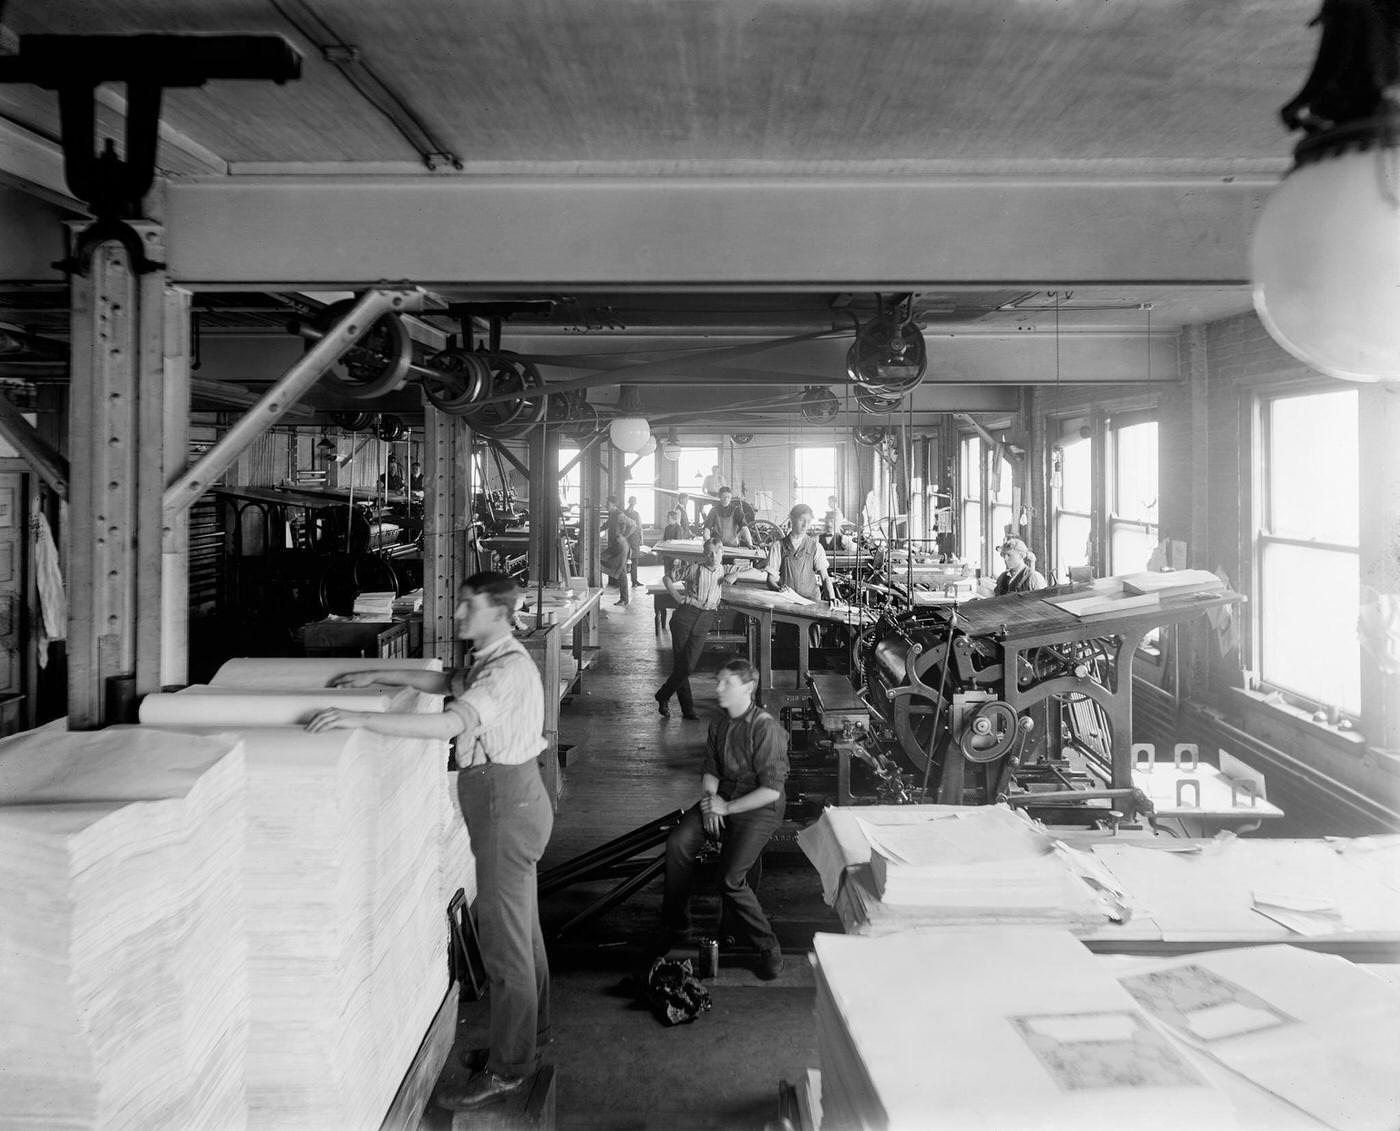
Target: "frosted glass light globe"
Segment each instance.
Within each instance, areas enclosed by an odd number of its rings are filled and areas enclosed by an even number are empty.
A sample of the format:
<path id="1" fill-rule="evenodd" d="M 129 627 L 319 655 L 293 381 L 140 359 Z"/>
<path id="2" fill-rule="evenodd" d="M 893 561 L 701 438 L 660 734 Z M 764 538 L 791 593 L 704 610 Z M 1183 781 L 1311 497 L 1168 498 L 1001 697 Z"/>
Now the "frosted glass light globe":
<path id="1" fill-rule="evenodd" d="M 1318 158 L 1294 169 L 1268 199 L 1253 234 L 1250 264 L 1255 308 L 1266 329 L 1279 345 L 1314 369 L 1331 376 L 1352 381 L 1400 380 L 1400 150 L 1379 142 L 1371 147 Z"/>
<path id="2" fill-rule="evenodd" d="M 609 428 L 609 436 L 612 443 L 620 450 L 630 453 L 637 453 L 651 436 L 650 425 L 646 419 L 639 417 L 618 417 L 611 422 Z"/>

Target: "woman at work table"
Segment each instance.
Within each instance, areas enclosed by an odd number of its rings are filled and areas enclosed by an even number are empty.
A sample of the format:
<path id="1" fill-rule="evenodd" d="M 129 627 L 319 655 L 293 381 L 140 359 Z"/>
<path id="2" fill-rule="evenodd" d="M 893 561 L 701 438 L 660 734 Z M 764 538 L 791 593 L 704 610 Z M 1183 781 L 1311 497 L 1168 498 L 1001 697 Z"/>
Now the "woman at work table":
<path id="1" fill-rule="evenodd" d="M 1048 582 L 1035 568 L 1035 557 L 1024 541 L 1018 538 L 1010 538 L 998 549 L 1007 567 L 997 579 L 994 596 L 1000 596 L 1010 593 L 1034 591 L 1047 588 Z"/>
<path id="2" fill-rule="evenodd" d="M 454 1110 L 468 1110 L 519 1090 L 538 1067 L 539 1050 L 549 1031 L 549 971 L 538 911 L 536 871 L 552 831 L 553 811 L 540 775 L 538 756 L 546 744 L 543 734 L 543 690 L 536 665 L 512 632 L 512 619 L 521 595 L 513 579 L 500 573 L 483 572 L 466 579 L 455 614 L 457 636 L 475 646 L 470 666 L 460 671 L 380 670 L 349 673 L 331 681 L 336 687 L 396 686 L 449 696 L 441 714 L 375 713 L 328 709 L 317 712 L 306 728 L 312 732 L 360 728 L 386 736 L 457 740 L 458 796 L 476 857 L 478 893 L 475 905 L 482 959 L 490 989 L 490 1045 L 486 1067 L 461 1083 L 450 1081 L 438 1088 L 437 1103 Z"/>

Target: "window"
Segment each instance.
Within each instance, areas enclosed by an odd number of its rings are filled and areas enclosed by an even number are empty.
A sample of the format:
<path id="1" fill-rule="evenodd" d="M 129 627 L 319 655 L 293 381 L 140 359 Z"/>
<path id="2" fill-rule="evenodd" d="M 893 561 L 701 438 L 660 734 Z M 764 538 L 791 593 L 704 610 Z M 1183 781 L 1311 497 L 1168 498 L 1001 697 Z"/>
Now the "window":
<path id="1" fill-rule="evenodd" d="M 794 504 L 804 503 L 811 507 L 816 521 L 821 521 L 828 510 L 828 497 L 838 494 L 836 483 L 836 449 L 832 447 L 798 447 L 793 451 Z"/>
<path id="2" fill-rule="evenodd" d="M 564 508 L 574 508 L 575 512 L 581 501 L 581 461 L 575 462 L 579 454 L 579 450 L 561 447 L 558 452 L 558 467 L 560 471 L 559 488 L 561 503 Z M 567 472 L 563 472 L 564 468 L 569 466 L 572 461 L 573 465 Z"/>
<path id="3" fill-rule="evenodd" d="M 1359 429 L 1357 392 L 1345 391 L 1272 397 L 1261 402 L 1259 419 L 1264 460 L 1259 505 L 1257 630 L 1259 676 L 1267 685 L 1355 715 L 1360 710 L 1360 657 L 1356 634 L 1359 605 Z"/>
<path id="4" fill-rule="evenodd" d="M 1139 572 L 1147 569 L 1149 560 L 1159 540 L 1158 513 L 1158 427 L 1155 420 L 1111 425 L 1109 431 L 1111 466 L 1109 473 L 1109 572 L 1113 574 Z"/>
<path id="5" fill-rule="evenodd" d="M 988 452 L 990 478 L 987 493 L 990 500 L 990 522 L 989 529 L 993 543 L 991 550 L 1004 543 L 1008 530 L 1014 531 L 1013 507 L 1016 495 L 1013 467 L 1002 447 L 999 459 L 995 452 Z M 989 562 L 988 567 L 1000 572 L 999 558 L 995 567 Z"/>
<path id="6" fill-rule="evenodd" d="M 1054 562 L 1062 581 L 1067 580 L 1069 568 L 1090 565 L 1093 501 L 1092 438 L 1082 437 L 1065 443 L 1052 453 L 1052 498 L 1055 508 L 1054 537 Z"/>
<path id="7" fill-rule="evenodd" d="M 625 507 L 627 499 L 636 496 L 638 513 L 644 526 L 658 524 L 655 484 L 657 463 L 657 457 L 654 451 L 644 456 L 627 455 L 625 466 L 627 471 L 621 500 Z"/>
<path id="8" fill-rule="evenodd" d="M 982 486 L 983 444 L 979 435 L 964 436 L 960 441 L 959 456 L 960 509 L 962 526 L 960 539 L 963 559 L 979 568 L 987 568 L 982 522 Z"/>
<path id="9" fill-rule="evenodd" d="M 704 477 L 710 474 L 713 466 L 719 462 L 718 448 L 713 447 L 683 447 L 677 450 L 677 490 L 689 494 L 689 521 L 693 523 L 697 521 L 700 514 L 708 504 L 696 498 L 702 489 Z M 667 496 L 668 509 L 675 505 L 675 496 Z"/>

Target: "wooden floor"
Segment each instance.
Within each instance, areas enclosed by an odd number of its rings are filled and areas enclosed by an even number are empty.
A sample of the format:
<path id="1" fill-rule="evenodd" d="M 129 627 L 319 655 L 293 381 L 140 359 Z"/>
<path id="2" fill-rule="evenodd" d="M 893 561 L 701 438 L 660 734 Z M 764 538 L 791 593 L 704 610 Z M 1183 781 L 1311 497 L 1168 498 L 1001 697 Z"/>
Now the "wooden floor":
<path id="1" fill-rule="evenodd" d="M 761 1128 L 777 1119 L 780 1080 L 796 1081 L 818 1063 L 812 1019 L 812 975 L 805 956 L 814 930 L 841 930 L 836 916 L 821 904 L 818 877 L 790 846 L 779 845 L 766 856 L 759 892 L 787 953 L 787 969 L 775 983 L 758 981 L 745 954 L 724 954 L 712 989 L 713 1009 L 692 1024 L 668 1029 L 636 1002 L 632 983 L 645 964 L 645 948 L 660 909 L 660 879 L 562 941 L 550 941 L 555 1042 L 544 1052 L 556 1068 L 556 1126 L 584 1130 Z M 651 596 L 634 589 L 630 607 L 616 607 L 617 592 L 604 592 L 600 659 L 561 714 L 561 738 L 568 750 L 564 792 L 542 871 L 696 800 L 707 725 L 716 712 L 713 671 L 727 656 L 706 654 L 705 669 L 693 682 L 701 721 L 684 721 L 673 702 L 671 719 L 659 717 L 653 695 L 670 669 L 669 633 L 655 634 Z M 570 887 L 541 903 L 546 937 L 611 887 L 615 881 Z M 484 1044 L 486 1006 L 479 1004 L 464 1009 L 458 1049 Z M 701 885 L 695 903 L 698 929 L 717 915 L 717 899 Z M 430 1111 L 426 1127 L 452 1127 L 445 1113 Z M 660 570 L 641 570 L 644 581 Z"/>

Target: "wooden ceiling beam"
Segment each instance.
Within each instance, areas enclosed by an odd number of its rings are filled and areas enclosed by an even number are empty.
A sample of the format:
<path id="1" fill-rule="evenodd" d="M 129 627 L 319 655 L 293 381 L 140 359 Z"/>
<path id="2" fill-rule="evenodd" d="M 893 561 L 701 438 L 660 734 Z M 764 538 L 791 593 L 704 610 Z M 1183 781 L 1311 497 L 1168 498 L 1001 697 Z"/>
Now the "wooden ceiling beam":
<path id="1" fill-rule="evenodd" d="M 169 183 L 166 202 L 172 278 L 182 286 L 350 289 L 391 278 L 430 287 L 529 288 L 662 287 L 920 291 L 946 286 L 1241 285 L 1248 281 L 1248 242 L 1253 219 L 1275 181 L 1271 178 L 1134 180 L 1051 178 L 706 178 L 446 177 L 192 177 Z"/>

